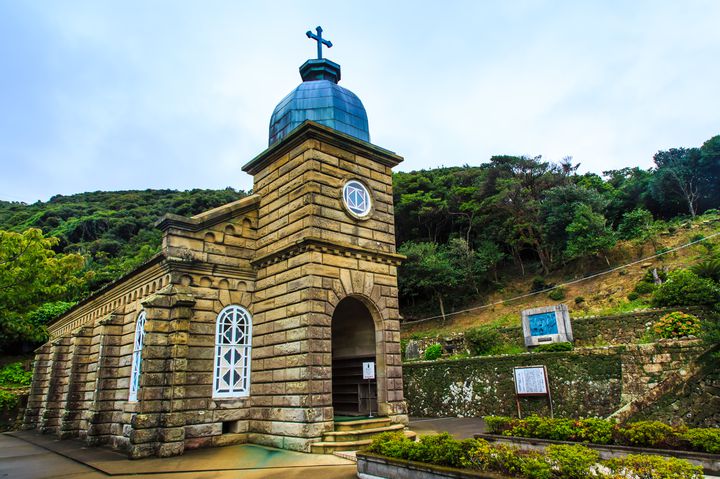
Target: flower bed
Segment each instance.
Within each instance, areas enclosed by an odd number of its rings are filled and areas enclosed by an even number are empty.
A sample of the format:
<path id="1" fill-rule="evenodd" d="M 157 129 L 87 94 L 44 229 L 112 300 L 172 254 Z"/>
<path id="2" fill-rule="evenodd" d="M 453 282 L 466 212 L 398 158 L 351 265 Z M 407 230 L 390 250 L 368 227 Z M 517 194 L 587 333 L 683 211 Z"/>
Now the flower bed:
<path id="1" fill-rule="evenodd" d="M 544 454 L 533 451 L 523 451 L 518 448 L 502 444 L 494 445 L 482 439 L 455 440 L 447 433 L 422 437 L 419 442 L 413 442 L 399 432 L 378 434 L 364 452 L 358 453 L 358 477 L 385 477 L 389 479 L 422 478 L 461 478 L 520 477 L 528 479 L 617 479 L 626 477 L 660 479 L 701 479 L 702 469 L 683 460 L 649 455 L 632 455 L 617 459 L 602 461 L 597 452 L 582 445 L 556 445 L 547 447 Z"/>
<path id="2" fill-rule="evenodd" d="M 488 433 L 507 436 L 589 443 L 604 445 L 615 445 L 659 449 L 676 449 L 714 454 L 720 453 L 720 428 L 689 428 L 682 426 L 672 426 L 655 421 L 647 421 L 619 424 L 612 420 L 595 418 L 577 419 L 552 418 L 533 416 L 523 419 L 519 419 L 501 416 L 485 416 Z"/>

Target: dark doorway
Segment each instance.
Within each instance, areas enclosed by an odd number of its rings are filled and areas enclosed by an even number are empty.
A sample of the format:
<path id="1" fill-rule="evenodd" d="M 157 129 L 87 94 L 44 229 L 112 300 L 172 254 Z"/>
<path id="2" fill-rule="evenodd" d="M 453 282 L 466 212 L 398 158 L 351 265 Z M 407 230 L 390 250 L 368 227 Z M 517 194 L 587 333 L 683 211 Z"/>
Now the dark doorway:
<path id="1" fill-rule="evenodd" d="M 364 416 L 377 413 L 377 386 L 376 379 L 363 379 L 363 362 L 376 362 L 376 342 L 374 322 L 368 308 L 358 299 L 346 297 L 337 305 L 332 320 L 332 397 L 335 416 Z"/>

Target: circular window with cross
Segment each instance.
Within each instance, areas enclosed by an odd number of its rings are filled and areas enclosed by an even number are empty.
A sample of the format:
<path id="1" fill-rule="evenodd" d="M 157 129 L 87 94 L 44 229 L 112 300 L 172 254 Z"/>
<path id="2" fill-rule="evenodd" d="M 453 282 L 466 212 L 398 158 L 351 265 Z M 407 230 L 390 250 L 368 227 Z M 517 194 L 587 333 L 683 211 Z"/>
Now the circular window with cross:
<path id="1" fill-rule="evenodd" d="M 347 211 L 354 217 L 360 219 L 366 219 L 372 211 L 372 198 L 369 189 L 361 182 L 353 179 L 346 182 L 343 188 L 342 194 L 343 198 L 343 203 Z"/>

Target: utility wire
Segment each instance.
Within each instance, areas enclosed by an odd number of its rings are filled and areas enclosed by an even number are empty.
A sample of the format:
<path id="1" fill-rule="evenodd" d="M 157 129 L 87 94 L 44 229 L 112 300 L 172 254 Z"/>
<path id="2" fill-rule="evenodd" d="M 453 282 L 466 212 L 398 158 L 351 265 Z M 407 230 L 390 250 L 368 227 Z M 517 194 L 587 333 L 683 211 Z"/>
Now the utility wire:
<path id="1" fill-rule="evenodd" d="M 548 292 L 556 288 L 579 283 L 594 278 L 611 273 L 630 266 L 640 263 L 677 251 L 713 238 L 720 235 L 719 231 L 706 237 L 647 257 L 588 276 L 575 280 L 563 283 L 547 288 L 500 301 L 463 310 L 445 314 L 445 318 L 452 316 L 496 306 L 517 300 Z M 442 318 L 442 315 L 439 315 L 417 320 L 402 322 L 401 326 L 419 323 Z"/>

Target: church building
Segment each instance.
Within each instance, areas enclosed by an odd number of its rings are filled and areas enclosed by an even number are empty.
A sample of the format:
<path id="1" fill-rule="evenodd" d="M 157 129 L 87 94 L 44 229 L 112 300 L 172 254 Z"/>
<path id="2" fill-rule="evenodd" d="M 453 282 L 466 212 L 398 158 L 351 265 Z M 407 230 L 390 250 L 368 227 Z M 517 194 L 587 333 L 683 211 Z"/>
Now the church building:
<path id="1" fill-rule="evenodd" d="M 391 171 L 403 158 L 370 142 L 367 115 L 359 97 L 339 85 L 341 66 L 321 56 L 322 45 L 330 46 L 319 27 L 310 37 L 318 41 L 318 56 L 299 67 L 303 82 L 277 105 L 270 120 L 269 147 L 242 168 L 254 178 L 253 195 L 191 217 L 168 214 L 156 223 L 163 235 L 161 252 L 142 266 L 86 298 L 49 326 L 50 340 L 36 351 L 33 380 L 23 426 L 63 438 L 80 438 L 90 445 L 109 445 L 134 457 L 179 455 L 188 449 L 248 442 L 307 452 L 325 452 L 365 444 L 370 434 L 385 430 L 404 430 L 408 418 L 403 393 L 400 346 L 397 269 L 403 257 L 396 254 Z"/>

